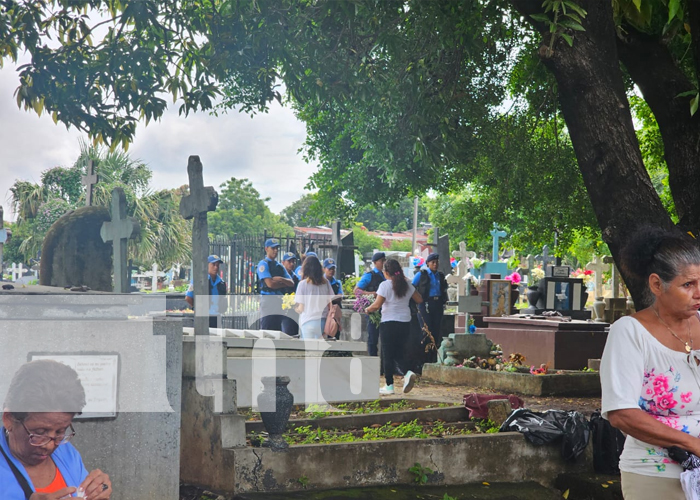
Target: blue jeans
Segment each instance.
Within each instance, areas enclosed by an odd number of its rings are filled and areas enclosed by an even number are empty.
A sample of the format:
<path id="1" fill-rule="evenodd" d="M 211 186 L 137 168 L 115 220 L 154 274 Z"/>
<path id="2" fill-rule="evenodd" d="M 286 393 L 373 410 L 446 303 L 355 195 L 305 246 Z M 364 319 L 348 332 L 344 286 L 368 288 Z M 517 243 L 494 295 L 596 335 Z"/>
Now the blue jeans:
<path id="1" fill-rule="evenodd" d="M 321 319 L 304 322 L 301 326 L 301 333 L 300 337 L 303 339 L 322 339 Z"/>

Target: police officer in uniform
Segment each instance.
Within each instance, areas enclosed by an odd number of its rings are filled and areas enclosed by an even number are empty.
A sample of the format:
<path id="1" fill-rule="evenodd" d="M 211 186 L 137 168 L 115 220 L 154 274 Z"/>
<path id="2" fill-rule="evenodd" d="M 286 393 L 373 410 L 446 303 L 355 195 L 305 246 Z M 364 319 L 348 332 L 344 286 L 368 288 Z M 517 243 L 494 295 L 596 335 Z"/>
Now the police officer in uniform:
<path id="1" fill-rule="evenodd" d="M 219 327 L 219 321 L 222 313 L 225 312 L 225 301 L 224 297 L 227 293 L 227 284 L 219 277 L 220 265 L 223 262 L 219 256 L 211 254 L 208 258 L 208 280 L 209 296 L 216 296 L 217 298 L 210 298 L 209 303 L 209 328 L 215 328 Z M 193 283 L 191 283 L 185 297 L 186 302 L 192 307 L 194 307 L 194 290 Z"/>
<path id="2" fill-rule="evenodd" d="M 418 305 L 420 313 L 419 320 L 422 319 L 427 325 L 436 343 L 436 347 L 440 347 L 442 341 L 441 324 L 447 300 L 447 292 L 448 286 L 444 274 L 438 270 L 439 262 L 439 255 L 436 253 L 431 253 L 426 260 L 426 267 L 422 268 L 420 272 L 415 275 L 412 283 L 423 299 L 423 303 Z M 437 352 L 434 350 L 428 353 L 428 360 L 425 362 L 433 363 L 437 361 Z"/>
<path id="3" fill-rule="evenodd" d="M 285 317 L 282 307 L 282 297 L 287 289 L 294 286 L 294 283 L 284 266 L 276 261 L 279 251 L 280 244 L 278 240 L 273 238 L 265 241 L 265 249 L 266 257 L 258 263 L 257 272 L 261 287 L 261 310 L 260 329 L 281 331 L 282 326 L 282 322 Z"/>
<path id="4" fill-rule="evenodd" d="M 335 262 L 333 258 L 328 258 L 323 261 L 323 267 L 326 279 L 328 280 L 332 288 L 335 295 L 343 295 L 342 282 L 335 278 L 336 269 L 337 267 Z M 342 299 L 337 299 L 333 302 L 342 301 Z"/>
<path id="5" fill-rule="evenodd" d="M 285 295 L 288 294 L 295 293 L 300 280 L 295 271 L 297 260 L 295 253 L 287 252 L 283 254 L 281 261 L 284 267 L 294 283 L 292 287 L 283 289 Z M 298 336 L 299 332 L 299 327 L 298 323 L 299 315 L 293 308 L 291 308 L 284 311 L 285 317 L 282 319 L 281 328 L 283 332 L 291 336 Z"/>
<path id="6" fill-rule="evenodd" d="M 375 296 L 380 283 L 386 279 L 383 272 L 383 267 L 386 260 L 385 252 L 376 252 L 372 257 L 374 268 L 370 271 L 364 274 L 356 286 L 354 293 L 357 296 L 364 294 L 370 294 Z M 370 321 L 368 321 L 368 341 L 367 339 L 368 353 L 371 356 L 378 356 L 378 350 L 379 332 L 377 327 Z"/>

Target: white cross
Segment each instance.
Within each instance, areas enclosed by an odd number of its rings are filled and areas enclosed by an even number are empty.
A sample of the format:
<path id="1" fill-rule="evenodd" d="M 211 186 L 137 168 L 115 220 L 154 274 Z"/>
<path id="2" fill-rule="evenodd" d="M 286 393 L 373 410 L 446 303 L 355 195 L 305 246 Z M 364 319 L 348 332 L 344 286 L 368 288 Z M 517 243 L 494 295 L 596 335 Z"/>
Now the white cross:
<path id="1" fill-rule="evenodd" d="M 459 251 L 453 251 L 451 255 L 459 261 L 456 267 L 456 276 L 463 278 L 467 274 L 469 267 L 469 255 L 473 252 L 466 252 L 466 244 L 463 240 L 459 244 Z"/>
<path id="2" fill-rule="evenodd" d="M 489 232 L 493 238 L 492 257 L 491 262 L 498 262 L 499 258 L 499 238 L 507 236 L 507 232 L 498 229 L 496 224 L 494 221 L 493 225 L 494 229 Z"/>
<path id="3" fill-rule="evenodd" d="M 21 263 L 20 262 L 18 266 L 16 263 L 12 263 L 11 273 L 12 277 L 12 281 L 14 282 L 16 281 L 23 276 L 23 264 Z"/>
<path id="4" fill-rule="evenodd" d="M 594 293 L 595 297 L 602 297 L 603 292 L 602 288 L 602 284 L 603 272 L 607 271 L 610 266 L 603 261 L 600 257 L 596 255 L 593 261 L 586 264 L 585 268 L 594 272 L 595 274 L 595 284 Z"/>
<path id="5" fill-rule="evenodd" d="M 128 275 L 127 254 L 128 239 L 136 238 L 140 231 L 140 227 L 138 222 L 126 216 L 126 197 L 123 189 L 118 187 L 112 191 L 111 212 L 111 221 L 104 222 L 101 228 L 100 234 L 102 239 L 105 243 L 109 241 L 113 241 L 114 293 L 128 293 L 130 284 L 130 280 Z"/>
<path id="6" fill-rule="evenodd" d="M 151 288 L 153 292 L 156 292 L 158 288 L 158 264 L 154 263 L 152 267 L 152 279 Z"/>
<path id="7" fill-rule="evenodd" d="M 94 170 L 94 165 L 93 160 L 89 160 L 86 167 L 87 171 L 87 175 L 81 177 L 82 184 L 86 186 L 86 206 L 92 206 L 93 186 L 99 182 L 99 179 L 97 175 Z"/>

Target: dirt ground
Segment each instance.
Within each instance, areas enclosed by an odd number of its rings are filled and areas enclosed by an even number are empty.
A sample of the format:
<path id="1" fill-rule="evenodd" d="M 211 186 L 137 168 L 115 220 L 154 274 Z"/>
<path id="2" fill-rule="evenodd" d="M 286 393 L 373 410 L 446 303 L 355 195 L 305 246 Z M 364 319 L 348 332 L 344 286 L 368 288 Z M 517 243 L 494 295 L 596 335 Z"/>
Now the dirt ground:
<path id="1" fill-rule="evenodd" d="M 409 394 L 405 395 L 400 392 L 403 385 L 403 377 L 394 377 L 395 395 L 380 396 L 381 398 L 398 399 L 404 397 L 408 398 L 434 400 L 442 402 L 454 402 L 461 403 L 465 394 L 475 393 L 498 394 L 507 394 L 503 392 L 483 387 L 457 386 L 424 380 L 419 380 Z M 527 407 L 534 410 L 541 411 L 550 409 L 579 411 L 587 417 L 594 411 L 600 408 L 600 397 L 543 397 L 519 395 L 525 402 Z M 386 383 L 381 376 L 381 387 Z"/>

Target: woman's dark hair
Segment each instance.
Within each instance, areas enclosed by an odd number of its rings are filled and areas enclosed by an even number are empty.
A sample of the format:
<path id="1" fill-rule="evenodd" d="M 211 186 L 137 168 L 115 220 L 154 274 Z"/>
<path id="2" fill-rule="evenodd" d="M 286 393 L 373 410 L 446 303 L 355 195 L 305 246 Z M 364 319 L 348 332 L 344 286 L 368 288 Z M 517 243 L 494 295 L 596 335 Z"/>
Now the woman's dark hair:
<path id="1" fill-rule="evenodd" d="M 666 287 L 690 265 L 700 265 L 700 248 L 696 240 L 690 236 L 677 231 L 670 231 L 657 227 L 645 226 L 636 232 L 622 251 L 621 257 L 623 267 L 630 273 L 648 285 L 648 279 L 651 274 L 657 274 Z"/>
<path id="2" fill-rule="evenodd" d="M 4 407 L 17 420 L 24 421 L 30 413 L 45 412 L 54 412 L 80 414 L 86 403 L 84 390 L 77 373 L 69 366 L 55 361 L 46 359 L 29 362 L 20 367 L 13 377 L 5 400 Z"/>
<path id="3" fill-rule="evenodd" d="M 384 270 L 390 277 L 392 281 L 392 287 L 395 294 L 399 299 L 405 296 L 408 290 L 408 284 L 400 264 L 396 259 L 388 259 L 384 265 Z"/>
<path id="4" fill-rule="evenodd" d="M 302 274 L 303 278 L 308 279 L 309 282 L 315 285 L 322 285 L 326 281 L 321 264 L 318 258 L 314 256 L 307 256 L 302 265 Z"/>

